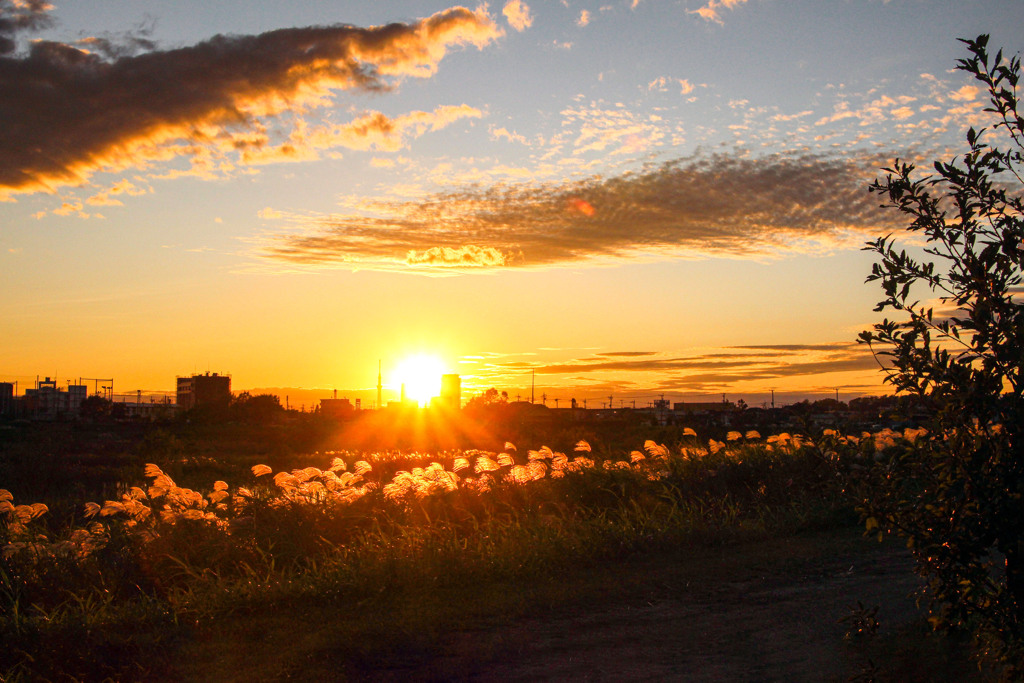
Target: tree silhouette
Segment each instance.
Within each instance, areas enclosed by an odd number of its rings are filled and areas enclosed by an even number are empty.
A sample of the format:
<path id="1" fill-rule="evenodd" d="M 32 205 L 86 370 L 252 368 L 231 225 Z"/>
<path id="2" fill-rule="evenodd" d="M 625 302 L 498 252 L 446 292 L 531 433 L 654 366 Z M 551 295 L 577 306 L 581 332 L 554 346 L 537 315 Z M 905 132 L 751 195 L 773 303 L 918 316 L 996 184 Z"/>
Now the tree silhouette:
<path id="1" fill-rule="evenodd" d="M 930 415 L 930 432 L 913 447 L 888 455 L 870 469 L 863 502 L 868 526 L 905 535 L 934 594 L 933 621 L 938 625 L 970 628 L 987 651 L 1011 665 L 1019 676 L 1024 669 L 1024 422 L 1020 371 L 1024 356 L 1024 306 L 1021 301 L 1024 236 L 1021 165 L 1024 160 L 1024 120 L 1018 112 L 1019 57 L 1005 60 L 1001 50 L 992 58 L 988 52 L 988 35 L 963 41 L 971 55 L 956 66 L 985 85 L 993 126 L 965 132 L 968 149 L 964 155 L 933 163 L 934 174 L 920 175 L 914 165 L 897 160 L 870 189 L 885 196 L 889 205 L 911 218 L 908 231 L 923 238 L 925 258 L 906 253 L 892 236 L 877 239 L 865 248 L 880 256 L 867 280 L 880 282 L 885 296 L 875 311 L 893 310 L 901 319 L 885 320 L 859 336 L 885 365 L 886 379 L 899 393 L 917 396 Z"/>

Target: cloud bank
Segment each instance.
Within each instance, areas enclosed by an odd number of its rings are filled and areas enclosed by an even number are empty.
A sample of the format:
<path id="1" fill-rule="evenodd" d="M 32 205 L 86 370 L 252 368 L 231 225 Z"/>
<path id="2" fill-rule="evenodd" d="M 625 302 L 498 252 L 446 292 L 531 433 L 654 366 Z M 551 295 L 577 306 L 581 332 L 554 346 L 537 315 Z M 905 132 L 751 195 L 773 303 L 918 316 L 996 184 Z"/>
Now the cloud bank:
<path id="1" fill-rule="evenodd" d="M 318 217 L 293 217 L 299 229 L 266 237 L 259 251 L 264 258 L 289 265 L 425 270 L 542 267 L 585 262 L 683 256 L 716 256 L 766 258 L 792 252 L 819 252 L 863 242 L 864 236 L 895 225 L 893 212 L 881 210 L 878 198 L 865 190 L 884 157 L 849 158 L 820 155 L 775 155 L 762 158 L 717 154 L 690 157 L 609 178 L 597 176 L 581 181 L 469 187 L 428 195 L 424 200 L 382 201 L 365 207 L 364 212 Z"/>
<path id="2" fill-rule="evenodd" d="M 601 391 L 614 391 L 622 398 L 628 394 L 674 393 L 715 393 L 723 391 L 768 391 L 757 386 L 794 379 L 816 377 L 821 386 L 834 388 L 837 377 L 830 373 L 877 373 L 879 362 L 864 345 L 854 342 L 838 342 L 826 344 L 769 345 L 723 348 L 718 352 L 672 355 L 660 352 L 628 351 L 601 353 L 560 362 L 490 360 L 473 375 L 483 383 L 499 383 L 534 372 L 539 384 L 576 387 L 562 392 L 593 395 Z"/>
<path id="3" fill-rule="evenodd" d="M 50 191 L 59 186 L 80 184 L 93 173 L 200 155 L 203 146 L 254 151 L 269 145 L 264 122 L 285 112 L 301 112 L 330 103 L 332 90 L 382 91 L 402 77 L 430 77 L 451 47 L 472 45 L 480 49 L 502 34 L 486 11 L 454 7 L 413 23 L 360 28 L 347 25 L 284 29 L 251 36 L 218 36 L 194 46 L 109 59 L 109 49 L 88 50 L 61 43 L 37 40 L 24 55 L 15 53 L 15 32 L 38 26 L 45 18 L 46 4 L 33 0 L 18 0 L 0 7 L 0 80 L 0 198 L 19 192 Z"/>

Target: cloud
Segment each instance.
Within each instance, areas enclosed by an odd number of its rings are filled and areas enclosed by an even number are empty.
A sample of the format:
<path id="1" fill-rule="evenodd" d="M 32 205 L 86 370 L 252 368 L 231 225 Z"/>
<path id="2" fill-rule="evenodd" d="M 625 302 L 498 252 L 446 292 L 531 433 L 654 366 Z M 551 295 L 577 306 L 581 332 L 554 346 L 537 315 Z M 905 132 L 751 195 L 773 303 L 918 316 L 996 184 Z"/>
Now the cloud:
<path id="1" fill-rule="evenodd" d="M 764 381 L 840 372 L 876 371 L 879 367 L 877 360 L 865 346 L 850 341 L 830 344 L 735 347 L 727 353 L 711 353 L 674 357 L 644 353 L 632 359 L 633 352 L 626 352 L 627 358 L 607 359 L 615 354 L 605 354 L 559 363 L 496 363 L 491 365 L 496 371 L 532 369 L 537 375 L 569 375 L 575 381 L 588 383 L 590 389 L 595 382 L 621 381 L 620 375 L 627 374 L 632 377 L 629 383 L 660 391 L 683 391 L 727 389 L 740 383 Z"/>
<path id="2" fill-rule="evenodd" d="M 841 343 L 839 344 L 786 344 L 764 345 L 752 345 L 727 347 L 731 349 L 761 351 L 789 352 L 806 351 L 824 351 L 826 352 L 859 347 L 854 343 Z"/>
<path id="3" fill-rule="evenodd" d="M 257 212 L 258 217 L 265 220 L 278 220 L 284 218 L 285 214 L 270 207 L 266 207 Z"/>
<path id="4" fill-rule="evenodd" d="M 587 26 L 590 22 L 591 17 L 590 12 L 586 10 L 582 10 L 579 17 L 576 22 L 578 26 L 583 27 Z"/>
<path id="5" fill-rule="evenodd" d="M 879 369 L 878 362 L 864 345 L 853 342 L 839 342 L 827 344 L 802 344 L 735 347 L 704 353 L 695 352 L 673 356 L 657 352 L 610 352 L 558 362 L 547 362 L 494 359 L 473 370 L 476 377 L 500 380 L 504 384 L 530 369 L 543 384 L 562 387 L 571 393 L 581 392 L 591 396 L 600 395 L 629 393 L 634 394 L 738 391 L 766 391 L 763 384 L 798 377 L 819 376 L 819 386 L 833 388 L 839 381 L 831 373 L 874 373 Z M 556 381 L 549 376 L 560 376 Z"/>
<path id="6" fill-rule="evenodd" d="M 692 93 L 695 87 L 688 79 L 672 79 L 662 76 L 648 83 L 647 87 L 648 91 L 667 92 L 669 84 L 673 81 L 679 85 L 680 89 L 680 94 L 684 95 Z"/>
<path id="7" fill-rule="evenodd" d="M 366 113 L 352 121 L 344 124 L 309 128 L 303 125 L 298 126 L 291 136 L 288 144 L 294 150 L 308 150 L 330 148 L 339 146 L 357 150 L 399 151 L 405 146 L 407 137 L 418 137 L 429 131 L 437 131 L 458 120 L 465 118 L 481 118 L 484 112 L 464 104 L 459 106 L 446 105 L 436 108 L 433 112 L 415 111 L 393 118 L 376 111 Z M 249 152 L 241 156 L 243 162 L 254 162 Z M 260 147 L 254 151 L 259 152 L 264 148 Z"/>
<path id="8" fill-rule="evenodd" d="M 977 86 L 969 85 L 964 85 L 959 89 L 949 94 L 951 100 L 958 101 L 973 101 L 978 97 L 980 90 Z"/>
<path id="9" fill-rule="evenodd" d="M 489 131 L 492 139 L 496 140 L 504 138 L 511 142 L 519 143 L 525 145 L 529 144 L 525 137 L 504 127 L 492 127 Z"/>
<path id="10" fill-rule="evenodd" d="M 54 7 L 43 0 L 0 0 L 0 55 L 6 55 L 14 52 L 17 48 L 16 38 L 18 33 L 42 29 L 53 22 L 48 13 Z"/>
<path id="11" fill-rule="evenodd" d="M 690 13 L 698 15 L 706 20 L 715 22 L 719 24 L 724 24 L 718 11 L 723 8 L 732 9 L 740 4 L 744 4 L 747 0 L 710 0 L 707 4 L 695 10 L 691 10 Z"/>
<path id="12" fill-rule="evenodd" d="M 606 155 L 635 155 L 646 150 L 662 141 L 667 134 L 658 115 L 633 113 L 620 106 L 613 109 L 591 106 L 563 109 L 563 129 L 569 131 L 578 126 L 575 139 L 571 140 L 574 155 L 600 152 Z M 562 144 L 565 134 L 558 134 L 551 139 L 552 147 Z M 657 88 L 658 80 L 649 85 Z"/>
<path id="13" fill-rule="evenodd" d="M 533 18 L 528 5 L 520 0 L 511 0 L 504 5 L 502 12 L 505 17 L 512 28 L 519 32 L 523 31 L 531 26 L 533 22 Z"/>
<path id="14" fill-rule="evenodd" d="M 781 154 L 762 158 L 720 154 L 695 156 L 607 178 L 594 176 L 578 181 L 508 184 L 485 187 L 472 185 L 411 200 L 378 200 L 346 214 L 292 218 L 301 228 L 266 236 L 258 252 L 265 259 L 295 265 L 431 270 L 468 265 L 475 267 L 540 267 L 657 258 L 718 256 L 765 259 L 789 253 L 814 253 L 861 243 L 868 236 L 897 226 L 898 216 L 879 208 L 879 200 L 865 188 L 888 157 L 865 157 Z"/>
<path id="15" fill-rule="evenodd" d="M 111 59 L 63 43 L 35 41 L 25 56 L 0 56 L 0 100 L 5 124 L 0 128 L 0 195 L 19 192 L 50 191 L 61 185 L 79 184 L 98 171 L 116 170 L 186 157 L 207 170 L 220 145 L 249 151 L 271 147 L 278 158 L 302 151 L 272 144 L 263 122 L 291 113 L 295 116 L 330 103 L 333 91 L 352 89 L 368 92 L 385 91 L 403 77 L 430 77 L 452 47 L 470 45 L 482 48 L 502 35 L 486 11 L 454 7 L 413 23 L 364 28 L 345 25 L 284 29 L 248 36 L 219 36 L 192 46 Z M 12 32 L 7 14 L 0 26 L 0 42 Z M 16 7 L 42 6 L 29 0 L 17 0 Z"/>
<path id="16" fill-rule="evenodd" d="M 115 198 L 118 195 L 140 196 L 146 194 L 149 190 L 144 188 L 140 188 L 134 184 L 127 180 L 122 180 L 108 189 L 90 197 L 86 202 L 91 205 L 100 206 L 108 205 L 111 206 L 123 205 L 121 201 Z"/>
<path id="17" fill-rule="evenodd" d="M 633 357 L 650 356 L 655 355 L 656 352 L 642 351 L 622 351 L 618 352 L 605 352 L 596 354 L 597 356 L 612 357 Z"/>
<path id="18" fill-rule="evenodd" d="M 410 265 L 423 265 L 449 267 L 455 266 L 462 267 L 491 267 L 505 265 L 506 255 L 499 250 L 492 247 L 479 247 L 470 245 L 455 248 L 449 247 L 432 247 L 422 252 L 411 250 L 407 253 L 406 262 Z"/>

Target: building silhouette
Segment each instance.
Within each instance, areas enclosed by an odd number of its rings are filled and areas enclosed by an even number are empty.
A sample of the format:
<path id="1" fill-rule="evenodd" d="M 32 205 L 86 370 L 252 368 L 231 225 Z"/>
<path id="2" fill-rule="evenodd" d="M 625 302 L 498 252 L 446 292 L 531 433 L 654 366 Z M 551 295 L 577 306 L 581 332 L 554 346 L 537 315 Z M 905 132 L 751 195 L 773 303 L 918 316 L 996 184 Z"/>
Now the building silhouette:
<path id="1" fill-rule="evenodd" d="M 44 380 L 36 380 L 34 388 L 25 390 L 23 398 L 26 407 L 26 411 L 36 419 L 51 419 L 61 416 L 76 416 L 80 414 L 82 402 L 88 397 L 87 386 L 79 384 L 69 384 L 66 390 L 58 388 L 56 381 L 47 376 Z"/>
<path id="2" fill-rule="evenodd" d="M 333 398 L 325 399 L 321 399 L 320 408 L 323 416 L 333 419 L 341 419 L 352 416 L 356 410 L 360 409 L 360 400 L 356 398 L 356 403 L 354 407 L 348 398 L 337 398 L 337 390 L 335 390 Z"/>
<path id="3" fill-rule="evenodd" d="M 176 401 L 180 410 L 187 410 L 199 405 L 228 405 L 231 399 L 230 376 L 207 372 L 203 375 L 194 375 L 187 377 L 177 377 Z"/>
<path id="4" fill-rule="evenodd" d="M 7 382 L 0 382 L 0 414 L 5 416 L 15 414 L 15 409 L 14 384 Z"/>
<path id="5" fill-rule="evenodd" d="M 441 378 L 440 400 L 441 404 L 453 409 L 458 410 L 461 406 L 461 380 L 459 374 L 443 374 Z"/>

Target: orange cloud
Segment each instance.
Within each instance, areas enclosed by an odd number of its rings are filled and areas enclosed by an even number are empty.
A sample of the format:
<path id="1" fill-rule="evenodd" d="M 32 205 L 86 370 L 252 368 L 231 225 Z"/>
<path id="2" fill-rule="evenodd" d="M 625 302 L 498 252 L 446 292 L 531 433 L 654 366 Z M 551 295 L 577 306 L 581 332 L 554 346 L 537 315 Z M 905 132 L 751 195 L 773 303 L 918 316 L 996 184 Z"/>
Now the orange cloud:
<path id="1" fill-rule="evenodd" d="M 263 258 L 281 263 L 312 266 L 445 269 L 456 265 L 491 268 L 560 266 L 565 264 L 689 256 L 725 256 L 762 259 L 789 253 L 812 253 L 860 245 L 867 236 L 896 227 L 899 217 L 880 208 L 878 199 L 863 189 L 888 156 L 776 155 L 760 158 L 713 154 L 682 159 L 640 172 L 561 183 L 525 183 L 482 187 L 475 185 L 410 200 L 380 200 L 345 214 L 305 219 L 306 229 L 266 236 L 259 251 Z"/>
<path id="2" fill-rule="evenodd" d="M 533 19 L 528 5 L 520 0 L 511 0 L 504 5 L 502 12 L 511 26 L 517 31 L 521 32 L 533 25 Z"/>
<path id="3" fill-rule="evenodd" d="M 50 191 L 59 186 L 78 184 L 99 170 L 118 170 L 182 156 L 193 157 L 197 171 L 210 170 L 210 147 L 241 142 L 252 157 L 264 143 L 259 135 L 244 145 L 244 134 L 260 131 L 261 120 L 330 103 L 333 90 L 381 91 L 390 88 L 395 78 L 431 76 L 451 47 L 471 45 L 482 48 L 502 33 L 485 11 L 454 7 L 414 23 L 365 28 L 338 26 L 283 29 L 252 36 L 218 36 L 193 46 L 130 56 L 111 61 L 68 45 L 44 41 L 34 43 L 23 57 L 0 56 L 0 101 L 4 101 L 5 121 L 0 130 L 0 196 L 21 192 Z M 294 142 L 264 151 L 264 162 L 304 153 Z M 441 120 L 436 112 L 426 116 L 428 128 Z"/>
<path id="4" fill-rule="evenodd" d="M 270 160 L 302 160 L 317 157 L 316 150 L 338 147 L 360 150 L 398 151 L 406 145 L 408 138 L 419 137 L 429 131 L 437 131 L 463 118 L 480 118 L 484 115 L 481 110 L 465 105 L 445 105 L 437 108 L 432 112 L 416 111 L 394 118 L 389 117 L 379 112 L 371 111 L 347 123 L 332 126 L 310 127 L 300 121 L 287 142 L 275 148 L 255 145 L 243 151 L 241 159 L 244 163 L 267 163 L 266 155 L 274 155 Z"/>
<path id="5" fill-rule="evenodd" d="M 704 20 L 713 21 L 720 24 L 724 24 L 718 11 L 722 8 L 732 9 L 740 4 L 744 4 L 747 0 L 710 0 L 707 4 L 695 10 L 690 11 L 690 13 L 700 15 Z"/>
<path id="6" fill-rule="evenodd" d="M 494 267 L 506 265 L 510 257 L 495 248 L 467 245 L 460 247 L 432 247 L 421 252 L 410 250 L 406 258 L 406 263 L 410 265 L 422 265 L 448 267 Z"/>
<path id="7" fill-rule="evenodd" d="M 132 196 L 138 196 L 146 194 L 148 190 L 140 188 L 126 179 L 117 183 L 108 189 L 95 195 L 87 200 L 88 204 L 96 206 L 110 205 L 115 206 L 124 204 L 114 197 L 118 195 L 125 194 Z"/>

